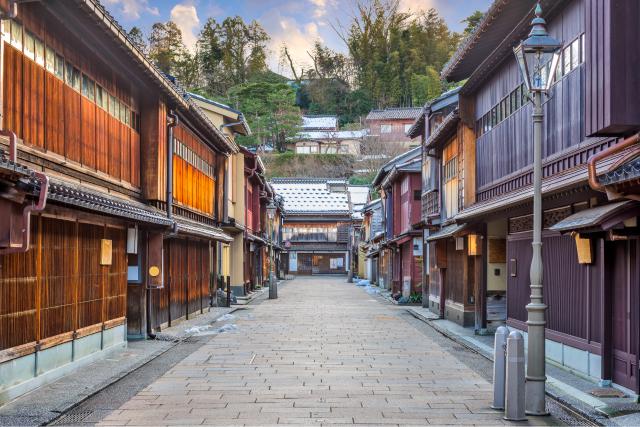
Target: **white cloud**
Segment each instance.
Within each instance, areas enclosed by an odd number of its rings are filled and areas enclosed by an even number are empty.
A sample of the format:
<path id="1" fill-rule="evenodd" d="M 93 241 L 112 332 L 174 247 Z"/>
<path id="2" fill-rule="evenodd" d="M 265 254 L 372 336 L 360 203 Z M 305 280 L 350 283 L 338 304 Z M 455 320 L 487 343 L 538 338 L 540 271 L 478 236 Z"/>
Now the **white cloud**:
<path id="1" fill-rule="evenodd" d="M 106 3 L 116 6 L 119 8 L 124 17 L 130 20 L 136 20 L 140 18 L 141 13 L 149 13 L 158 17 L 159 13 L 159 9 L 156 7 L 152 7 L 148 5 L 148 0 L 106 0 Z"/>
<path id="2" fill-rule="evenodd" d="M 311 51 L 316 40 L 324 41 L 318 31 L 318 26 L 315 22 L 301 23 L 297 22 L 294 18 L 287 16 L 282 16 L 277 10 L 272 10 L 258 20 L 270 35 L 271 38 L 269 46 L 270 52 L 268 59 L 268 64 L 269 68 L 285 75 L 292 76 L 288 64 L 285 68 L 280 66 L 280 54 L 282 46 L 286 45 L 294 63 L 298 69 L 311 67 L 311 60 L 307 52 Z"/>
<path id="3" fill-rule="evenodd" d="M 439 9 L 436 6 L 437 0 L 400 0 L 399 4 L 399 8 L 401 11 L 408 12 L 410 11 L 413 12 L 427 11 L 431 8 Z"/>
<path id="4" fill-rule="evenodd" d="M 170 14 L 170 18 L 178 27 L 182 33 L 184 43 L 189 50 L 194 51 L 196 44 L 200 27 L 200 21 L 198 17 L 196 7 L 192 4 L 182 4 L 178 3 L 172 8 Z"/>
<path id="5" fill-rule="evenodd" d="M 314 10 L 313 15 L 316 18 L 320 18 L 324 17 L 327 13 L 327 5 L 328 1 L 326 0 L 309 0 L 310 3 L 314 6 Z"/>

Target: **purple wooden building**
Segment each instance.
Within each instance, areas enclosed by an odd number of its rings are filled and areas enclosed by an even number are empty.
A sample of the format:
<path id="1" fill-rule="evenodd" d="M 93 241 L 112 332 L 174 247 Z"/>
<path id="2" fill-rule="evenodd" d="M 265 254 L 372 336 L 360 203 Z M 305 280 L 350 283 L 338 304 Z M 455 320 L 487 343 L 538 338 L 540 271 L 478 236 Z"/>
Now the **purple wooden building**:
<path id="1" fill-rule="evenodd" d="M 640 251 L 638 245 L 638 203 L 624 198 L 637 196 L 637 180 L 633 181 L 634 164 L 627 151 L 607 152 L 593 168 L 611 197 L 589 185 L 587 159 L 620 143 L 640 130 L 640 79 L 632 64 L 638 64 L 640 50 L 631 47 L 638 37 L 628 30 L 640 14 L 640 3 L 635 0 L 541 0 L 550 35 L 565 42 L 555 82 L 544 103 L 543 168 L 543 220 L 544 295 L 547 306 L 547 358 L 574 370 L 637 393 L 640 389 L 638 378 L 639 313 L 635 308 L 640 301 Z M 462 43 L 442 72 L 448 81 L 465 81 L 459 92 L 458 116 L 462 125 L 475 131 L 474 149 L 475 167 L 464 167 L 464 193 L 471 191 L 473 203 L 465 203 L 454 217 L 455 224 L 465 227 L 461 249 L 482 257 L 473 280 L 475 327 L 479 332 L 490 326 L 490 294 L 505 292 L 507 300 L 506 322 L 510 327 L 526 331 L 532 225 L 532 106 L 525 92 L 512 49 L 527 35 L 536 1 L 532 0 L 496 0 L 472 35 Z M 471 276 L 462 279 L 468 287 Z"/>

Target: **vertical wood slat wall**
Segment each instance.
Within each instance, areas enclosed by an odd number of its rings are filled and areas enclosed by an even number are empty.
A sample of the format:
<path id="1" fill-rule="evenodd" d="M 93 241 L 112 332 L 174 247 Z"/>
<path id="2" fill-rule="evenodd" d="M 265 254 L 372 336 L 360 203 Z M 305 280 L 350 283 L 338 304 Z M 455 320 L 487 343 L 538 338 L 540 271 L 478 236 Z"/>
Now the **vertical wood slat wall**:
<path id="1" fill-rule="evenodd" d="M 32 219 L 32 238 L 30 250 L 25 253 L 7 255 L 0 257 L 0 350 L 6 349 L 69 333 L 110 320 L 124 318 L 126 311 L 127 261 L 126 256 L 126 229 L 109 226 L 90 224 L 39 216 Z M 113 244 L 112 266 L 100 266 L 100 242 L 102 238 L 111 239 Z"/>
<path id="2" fill-rule="evenodd" d="M 209 284 L 211 269 L 209 258 L 209 243 L 200 240 L 172 239 L 164 241 L 164 263 L 165 285 L 162 289 L 152 290 L 152 305 L 153 315 L 151 321 L 151 328 L 158 328 L 164 325 L 169 325 L 179 319 L 196 312 L 201 312 L 209 303 Z"/>
<path id="3" fill-rule="evenodd" d="M 215 177 L 206 174 L 201 171 L 174 152 L 173 162 L 174 166 L 174 177 L 173 186 L 174 198 L 176 203 L 196 210 L 209 215 L 214 215 L 214 201 L 217 193 L 216 186 Z M 210 165 L 217 167 L 217 156 L 215 152 L 209 148 L 194 134 L 181 123 L 174 130 L 174 138 L 186 146 L 199 158 L 203 160 Z"/>
<path id="4" fill-rule="evenodd" d="M 4 40 L 4 53 L 3 114 L 4 128 L 13 131 L 30 146 L 60 155 L 90 170 L 107 174 L 136 188 L 140 187 L 140 137 L 137 131 L 107 112 L 40 65 Z M 25 28 L 79 69 L 83 73 L 88 75 L 107 91 L 121 100 L 127 100 L 128 106 L 135 107 L 134 97 L 122 88 L 123 84 L 115 78 L 109 67 L 101 67 L 98 59 L 89 60 L 80 47 L 68 43 L 68 34 L 60 34 L 65 30 L 45 28 L 44 18 L 38 15 L 40 4 L 30 8 L 25 8 L 21 16 Z"/>

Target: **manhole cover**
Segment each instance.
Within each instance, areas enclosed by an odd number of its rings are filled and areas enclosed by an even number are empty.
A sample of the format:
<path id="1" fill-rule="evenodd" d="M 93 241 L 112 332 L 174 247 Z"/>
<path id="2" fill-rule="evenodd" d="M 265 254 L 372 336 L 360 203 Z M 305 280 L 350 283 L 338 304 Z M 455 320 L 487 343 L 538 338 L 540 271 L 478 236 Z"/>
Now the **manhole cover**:
<path id="1" fill-rule="evenodd" d="M 94 412 L 92 411 L 79 411 L 77 412 L 69 413 L 64 415 L 56 420 L 50 425 L 65 425 L 76 424 L 80 423 L 88 417 Z"/>
<path id="2" fill-rule="evenodd" d="M 614 388 L 600 388 L 592 390 L 589 392 L 594 396 L 604 398 L 621 398 L 625 397 L 625 394 L 621 391 Z"/>

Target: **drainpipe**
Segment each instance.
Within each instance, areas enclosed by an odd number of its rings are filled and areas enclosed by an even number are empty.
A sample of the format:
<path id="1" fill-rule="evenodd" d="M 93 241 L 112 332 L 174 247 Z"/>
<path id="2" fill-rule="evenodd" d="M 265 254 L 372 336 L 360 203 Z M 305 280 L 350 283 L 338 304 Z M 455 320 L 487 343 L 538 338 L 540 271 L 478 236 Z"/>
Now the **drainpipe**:
<path id="1" fill-rule="evenodd" d="M 597 162 L 622 151 L 640 142 L 640 132 L 630 137 L 626 138 L 620 143 L 606 149 L 592 156 L 588 160 L 588 174 L 589 178 L 588 181 L 591 188 L 596 191 L 603 192 L 607 192 L 605 186 L 598 181 L 597 174 Z M 640 196 L 628 195 L 623 196 L 616 193 L 612 193 L 611 196 L 618 196 L 636 200 L 640 200 Z"/>
<path id="2" fill-rule="evenodd" d="M 16 247 L 11 247 L 0 249 L 0 254 L 6 254 L 24 252 L 28 251 L 30 240 L 30 221 L 32 212 L 40 212 L 44 210 L 46 206 L 46 200 L 48 195 L 49 179 L 44 173 L 38 172 L 34 172 L 34 176 L 40 182 L 40 192 L 37 204 L 30 204 L 24 207 L 22 215 L 23 216 L 22 241 L 20 246 Z M 0 135 L 8 136 L 10 141 L 9 156 L 10 160 L 15 163 L 17 160 L 17 138 L 14 132 L 5 130 L 1 130 Z"/>
<path id="3" fill-rule="evenodd" d="M 173 208 L 173 165 L 174 145 L 173 128 L 178 125 L 179 121 L 178 117 L 173 110 L 170 110 L 168 114 L 167 129 L 167 178 L 166 199 L 167 217 L 172 220 L 173 214 L 172 210 Z"/>

